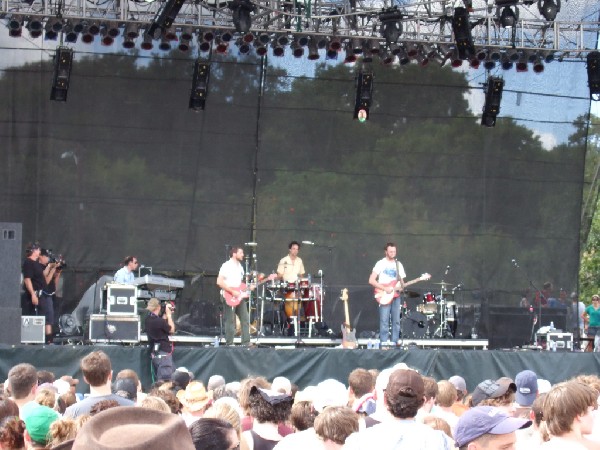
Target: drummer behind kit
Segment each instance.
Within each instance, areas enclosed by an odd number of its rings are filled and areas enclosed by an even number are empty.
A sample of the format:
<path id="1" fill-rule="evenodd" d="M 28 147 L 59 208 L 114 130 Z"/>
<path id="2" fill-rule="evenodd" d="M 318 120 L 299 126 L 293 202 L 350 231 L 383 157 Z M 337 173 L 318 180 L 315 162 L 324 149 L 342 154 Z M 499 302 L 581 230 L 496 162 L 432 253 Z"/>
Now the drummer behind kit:
<path id="1" fill-rule="evenodd" d="M 401 288 L 400 281 L 393 280 L 387 284 L 383 284 L 386 288 L 390 287 L 394 287 L 394 291 L 387 293 L 385 289 L 381 289 L 375 288 L 375 294 L 374 296 L 378 303 L 382 305 L 387 305 L 392 302 L 397 293 L 401 292 Z M 428 280 L 432 277 L 428 273 L 424 273 L 419 277 L 404 283 L 404 287 L 406 287 L 419 282 Z"/>

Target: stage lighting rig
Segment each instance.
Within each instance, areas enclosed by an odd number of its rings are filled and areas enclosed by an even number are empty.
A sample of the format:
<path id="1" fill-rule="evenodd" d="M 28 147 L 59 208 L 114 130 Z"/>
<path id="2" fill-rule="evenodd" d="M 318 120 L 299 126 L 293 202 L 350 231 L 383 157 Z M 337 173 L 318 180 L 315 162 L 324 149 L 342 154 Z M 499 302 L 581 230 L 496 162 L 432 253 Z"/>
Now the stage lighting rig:
<path id="1" fill-rule="evenodd" d="M 590 98 L 595 101 L 600 101 L 600 52 L 596 51 L 591 51 L 587 56 L 587 63 L 588 83 L 590 91 Z"/>
<path id="2" fill-rule="evenodd" d="M 361 122 L 363 122 L 369 119 L 369 112 L 372 100 L 373 78 L 373 72 L 364 72 L 360 71 L 356 78 L 356 96 L 354 113 L 353 117 Z"/>
<path id="3" fill-rule="evenodd" d="M 164 31 L 172 26 L 175 19 L 181 8 L 185 2 L 185 0 L 167 0 L 161 4 L 154 17 L 150 26 L 146 33 L 156 39 L 160 38 Z"/>
<path id="4" fill-rule="evenodd" d="M 495 126 L 497 114 L 499 113 L 504 81 L 501 77 L 490 76 L 484 87 L 486 91 L 485 100 L 481 122 L 481 126 L 491 127 Z"/>
<path id="5" fill-rule="evenodd" d="M 396 6 L 382 10 L 379 14 L 378 17 L 381 23 L 380 29 L 380 33 L 385 40 L 388 46 L 397 42 L 403 31 L 402 21 L 403 15 Z"/>
<path id="6" fill-rule="evenodd" d="M 54 70 L 50 100 L 66 102 L 70 79 L 73 56 L 73 50 L 67 47 L 59 46 L 56 51 L 54 63 Z"/>
<path id="7" fill-rule="evenodd" d="M 250 29 L 252 25 L 252 21 L 250 13 L 255 11 L 255 5 L 249 0 L 234 0 L 227 3 L 230 10 L 232 10 L 233 21 L 236 31 L 243 33 L 247 33 Z"/>
<path id="8" fill-rule="evenodd" d="M 556 4 L 553 0 L 542 0 L 538 0 L 538 8 L 541 15 L 548 21 L 554 21 L 557 15 L 561 8 L 561 0 L 556 0 Z"/>
<path id="9" fill-rule="evenodd" d="M 200 59 L 196 59 L 194 67 L 194 71 L 192 83 L 192 87 L 189 102 L 189 109 L 196 111 L 205 109 L 205 102 L 207 97 L 210 74 L 210 63 L 207 62 Z"/>
<path id="10" fill-rule="evenodd" d="M 469 21 L 469 15 L 468 10 L 462 7 L 458 7 L 454 9 L 454 14 L 452 20 L 452 27 L 458 52 L 459 52 L 459 57 L 464 60 L 474 56 L 476 52 L 471 32 L 471 25 Z"/>

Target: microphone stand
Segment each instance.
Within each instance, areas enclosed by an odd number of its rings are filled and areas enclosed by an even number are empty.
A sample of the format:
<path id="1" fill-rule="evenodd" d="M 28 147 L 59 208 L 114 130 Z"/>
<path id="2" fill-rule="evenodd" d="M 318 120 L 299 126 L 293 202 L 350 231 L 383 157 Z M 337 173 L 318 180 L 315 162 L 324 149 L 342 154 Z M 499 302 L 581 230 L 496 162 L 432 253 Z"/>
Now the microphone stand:
<path id="1" fill-rule="evenodd" d="M 529 285 L 533 288 L 534 292 L 539 295 L 539 301 L 537 306 L 538 310 L 537 320 L 534 320 L 532 324 L 532 329 L 531 333 L 530 340 L 531 345 L 535 345 L 535 329 L 536 321 L 539 325 L 538 330 L 542 324 L 542 302 L 545 298 L 541 290 L 538 289 L 529 276 L 525 269 L 520 266 L 519 265 L 516 260 L 513 260 L 512 263 L 516 269 L 521 269 L 523 273 L 528 281 Z M 530 307 L 530 312 L 533 312 L 533 304 Z"/>

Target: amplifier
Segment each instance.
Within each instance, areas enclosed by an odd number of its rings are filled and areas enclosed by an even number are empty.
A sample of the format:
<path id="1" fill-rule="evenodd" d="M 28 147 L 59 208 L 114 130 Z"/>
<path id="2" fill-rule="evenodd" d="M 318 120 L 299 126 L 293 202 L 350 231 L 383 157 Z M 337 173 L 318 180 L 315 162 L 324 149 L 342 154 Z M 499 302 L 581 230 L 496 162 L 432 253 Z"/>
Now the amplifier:
<path id="1" fill-rule="evenodd" d="M 553 331 L 546 333 L 536 333 L 536 341 L 538 346 L 547 351 L 564 352 L 569 352 L 573 351 L 573 333 L 565 333 Z"/>
<path id="2" fill-rule="evenodd" d="M 108 315 L 137 315 L 137 287 L 132 285 L 114 284 L 107 284 L 107 305 L 106 310 Z"/>
<path id="3" fill-rule="evenodd" d="M 21 343 L 38 343 L 45 344 L 45 316 L 21 316 Z"/>
<path id="4" fill-rule="evenodd" d="M 90 315 L 89 338 L 93 342 L 132 343 L 139 343 L 140 339 L 140 320 L 139 316 L 108 315 L 98 314 Z"/>

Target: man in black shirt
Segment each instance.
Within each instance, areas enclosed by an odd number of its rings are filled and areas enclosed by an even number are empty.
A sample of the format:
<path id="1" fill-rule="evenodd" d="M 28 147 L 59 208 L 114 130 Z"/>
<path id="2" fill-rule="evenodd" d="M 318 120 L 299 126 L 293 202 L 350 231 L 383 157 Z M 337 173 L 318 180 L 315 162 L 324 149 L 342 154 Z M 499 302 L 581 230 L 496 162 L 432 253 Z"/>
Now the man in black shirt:
<path id="1" fill-rule="evenodd" d="M 26 249 L 26 258 L 22 265 L 22 269 L 26 299 L 24 311 L 25 315 L 44 315 L 46 319 L 45 331 L 47 344 L 52 341 L 52 326 L 54 319 L 53 307 L 51 294 L 48 290 L 48 284 L 53 279 L 56 268 L 56 263 L 50 263 L 45 266 L 38 261 L 40 257 L 41 251 L 39 244 L 29 244 Z"/>
<path id="2" fill-rule="evenodd" d="M 174 370 L 172 356 L 173 348 L 172 344 L 169 340 L 169 335 L 174 333 L 175 329 L 174 323 L 172 317 L 172 309 L 170 304 L 166 304 L 164 314 L 160 317 L 161 305 L 159 300 L 155 298 L 151 298 L 148 302 L 147 309 L 149 311 L 145 321 L 145 329 L 150 346 L 152 358 L 152 365 L 155 372 L 155 376 L 157 380 L 170 380 Z"/>

